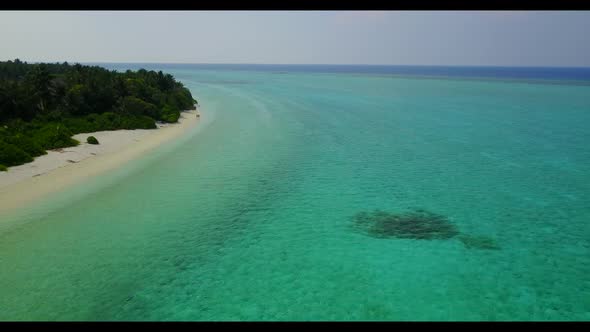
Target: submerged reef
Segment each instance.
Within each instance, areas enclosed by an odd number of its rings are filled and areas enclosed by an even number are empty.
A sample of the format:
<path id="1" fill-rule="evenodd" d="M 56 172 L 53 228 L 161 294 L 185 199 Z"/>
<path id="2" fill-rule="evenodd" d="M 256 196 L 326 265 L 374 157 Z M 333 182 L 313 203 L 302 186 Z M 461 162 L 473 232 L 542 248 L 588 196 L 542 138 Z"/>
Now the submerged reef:
<path id="1" fill-rule="evenodd" d="M 455 224 L 450 221 L 447 217 L 421 209 L 412 211 L 400 213 L 395 213 L 378 210 L 371 212 L 363 211 L 356 214 L 352 217 L 353 227 L 357 230 L 369 236 L 377 238 L 393 238 L 423 240 L 447 240 L 457 237 L 466 248 L 471 249 L 499 250 L 500 248 L 492 238 L 486 236 L 465 234 L 461 233 Z"/>
<path id="2" fill-rule="evenodd" d="M 426 240 L 445 239 L 449 239 L 459 234 L 457 227 L 446 218 L 446 217 L 423 210 L 418 210 L 399 214 L 377 210 L 373 212 L 361 212 L 353 216 L 353 221 L 357 229 L 365 231 L 370 236 L 380 238 L 388 238 L 392 237 L 408 239 L 422 239 Z"/>

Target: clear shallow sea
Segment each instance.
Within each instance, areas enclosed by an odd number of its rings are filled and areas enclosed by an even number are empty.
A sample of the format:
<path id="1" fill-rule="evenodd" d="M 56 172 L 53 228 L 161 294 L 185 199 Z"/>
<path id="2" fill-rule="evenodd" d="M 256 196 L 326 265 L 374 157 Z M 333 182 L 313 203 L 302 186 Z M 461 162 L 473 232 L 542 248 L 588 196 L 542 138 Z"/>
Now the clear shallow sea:
<path id="1" fill-rule="evenodd" d="M 292 67 L 161 65 L 107 65 L 119 69 L 143 67 L 168 71 L 187 85 L 201 105 L 204 120 L 198 131 L 118 170 L 96 178 L 4 219 L 0 227 L 0 320 L 590 320 L 590 84 L 584 80 L 584 70 L 558 74 L 559 81 L 538 71 L 525 77 L 496 72 L 488 81 L 474 69 L 459 68 L 452 72 L 403 72 Z M 456 237 L 448 240 L 380 239 L 358 232 L 351 228 L 351 216 L 363 210 L 404 211 L 415 207 L 446 216 L 465 234 L 492 237 L 500 250 L 467 249 Z"/>

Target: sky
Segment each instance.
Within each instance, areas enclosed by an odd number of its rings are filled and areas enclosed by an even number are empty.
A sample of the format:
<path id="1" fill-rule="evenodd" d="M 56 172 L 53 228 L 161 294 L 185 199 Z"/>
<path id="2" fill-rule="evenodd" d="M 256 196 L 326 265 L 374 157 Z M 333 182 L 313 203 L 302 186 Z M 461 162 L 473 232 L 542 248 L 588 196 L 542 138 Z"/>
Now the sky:
<path id="1" fill-rule="evenodd" d="M 90 11 L 86 12 L 68 11 L 0 11 L 0 60 L 18 59 L 31 62 L 133 62 L 182 63 L 325 64 L 439 65 L 498 66 L 559 66 L 590 67 L 590 11 L 480 11 L 210 11 Z"/>

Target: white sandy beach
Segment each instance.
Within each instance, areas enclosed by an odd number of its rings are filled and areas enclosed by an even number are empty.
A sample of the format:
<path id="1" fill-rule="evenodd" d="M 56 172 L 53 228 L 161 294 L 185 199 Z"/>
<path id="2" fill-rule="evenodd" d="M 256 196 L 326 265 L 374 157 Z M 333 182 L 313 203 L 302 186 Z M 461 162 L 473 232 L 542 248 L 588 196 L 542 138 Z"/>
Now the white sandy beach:
<path id="1" fill-rule="evenodd" d="M 49 151 L 47 155 L 37 157 L 33 162 L 18 166 L 10 167 L 7 172 L 0 172 L 0 213 L 20 207 L 46 195 L 63 189 L 86 178 L 115 168 L 194 128 L 200 119 L 195 115 L 200 111 L 192 110 L 183 112 L 177 124 L 158 124 L 159 129 L 147 130 L 127 130 L 105 131 L 80 134 L 72 136 L 80 142 L 78 146 Z M 89 136 L 95 136 L 101 144 L 97 145 L 88 144 L 85 139 Z"/>

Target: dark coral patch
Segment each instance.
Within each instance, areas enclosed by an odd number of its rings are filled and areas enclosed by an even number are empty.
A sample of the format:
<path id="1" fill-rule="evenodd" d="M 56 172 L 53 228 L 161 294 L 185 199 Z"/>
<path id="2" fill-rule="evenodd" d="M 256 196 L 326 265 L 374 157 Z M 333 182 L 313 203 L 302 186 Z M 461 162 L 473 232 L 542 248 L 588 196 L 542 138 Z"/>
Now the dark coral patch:
<path id="1" fill-rule="evenodd" d="M 433 213 L 423 210 L 419 210 L 403 213 L 392 213 L 379 210 L 372 212 L 360 212 L 353 216 L 353 223 L 356 228 L 370 236 L 378 238 L 389 238 L 393 237 L 407 239 L 435 240 L 448 239 L 455 237 L 459 234 L 458 228 L 444 216 Z"/>

